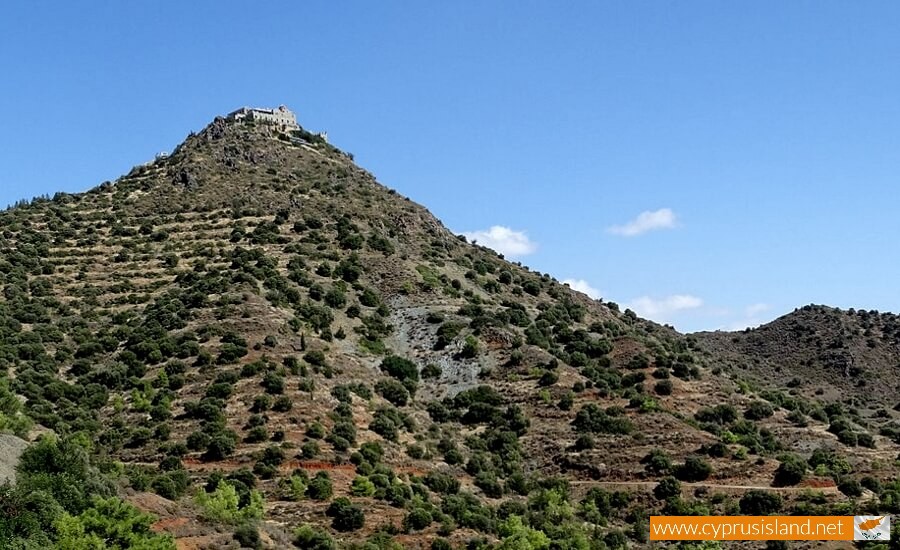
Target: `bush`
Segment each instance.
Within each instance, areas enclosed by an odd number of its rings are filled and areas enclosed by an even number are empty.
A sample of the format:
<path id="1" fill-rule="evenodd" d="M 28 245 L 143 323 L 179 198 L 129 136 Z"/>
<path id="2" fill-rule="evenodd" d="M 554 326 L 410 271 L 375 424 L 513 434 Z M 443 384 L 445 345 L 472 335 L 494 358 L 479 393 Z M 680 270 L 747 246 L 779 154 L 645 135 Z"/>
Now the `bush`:
<path id="1" fill-rule="evenodd" d="M 460 352 L 460 357 L 467 358 L 472 358 L 476 357 L 479 351 L 479 344 L 477 339 L 471 335 L 466 336 L 462 350 Z"/>
<path id="2" fill-rule="evenodd" d="M 249 500 L 244 506 L 240 506 L 240 499 L 234 484 L 227 481 L 220 481 L 212 493 L 202 490 L 198 493 L 196 499 L 198 505 L 204 510 L 204 514 L 211 520 L 229 523 L 245 520 L 260 519 L 264 511 L 264 503 L 261 494 L 254 490 L 250 491 Z"/>
<path id="3" fill-rule="evenodd" d="M 749 404 L 744 413 L 744 417 L 750 420 L 758 421 L 772 416 L 774 412 L 772 407 L 768 402 L 760 400 L 755 400 Z"/>
<path id="4" fill-rule="evenodd" d="M 675 474 L 678 479 L 687 482 L 698 482 L 707 479 L 712 472 L 712 467 L 703 458 L 692 456 L 687 458 L 685 462 L 677 468 Z"/>
<path id="5" fill-rule="evenodd" d="M 654 449 L 649 453 L 640 462 L 645 466 L 645 470 L 652 475 L 664 475 L 669 473 L 672 469 L 672 464 L 671 457 L 665 451 L 658 449 Z"/>
<path id="6" fill-rule="evenodd" d="M 783 503 L 782 498 L 777 494 L 760 490 L 750 490 L 739 500 L 739 508 L 742 514 L 749 515 L 767 515 L 781 510 Z"/>
<path id="7" fill-rule="evenodd" d="M 695 419 L 700 422 L 710 422 L 723 425 L 732 423 L 737 419 L 738 415 L 737 411 L 732 405 L 726 404 L 722 404 L 711 408 L 707 407 L 702 409 L 695 414 Z"/>
<path id="8" fill-rule="evenodd" d="M 234 540 L 240 544 L 242 548 L 250 548 L 254 550 L 258 550 L 262 549 L 262 542 L 257 525 L 253 523 L 244 523 L 236 528 L 233 535 Z"/>
<path id="9" fill-rule="evenodd" d="M 396 380 L 390 379 L 382 379 L 377 382 L 375 386 L 376 392 L 395 406 L 405 406 L 409 400 L 409 392 L 405 386 Z"/>
<path id="10" fill-rule="evenodd" d="M 376 490 L 375 485 L 365 476 L 357 476 L 353 481 L 351 487 L 351 495 L 358 497 L 369 497 L 374 495 Z"/>
<path id="11" fill-rule="evenodd" d="M 863 492 L 863 489 L 860 483 L 856 479 L 850 478 L 846 478 L 837 485 L 838 490 L 845 495 L 851 498 L 855 498 L 861 496 Z"/>
<path id="12" fill-rule="evenodd" d="M 654 390 L 658 395 L 665 396 L 671 395 L 673 390 L 673 383 L 667 379 L 659 380 L 654 386 Z"/>
<path id="13" fill-rule="evenodd" d="M 261 384 L 267 393 L 272 394 L 281 394 L 284 392 L 285 384 L 283 377 L 273 372 L 270 372 L 265 375 Z"/>
<path id="14" fill-rule="evenodd" d="M 312 526 L 307 524 L 300 527 L 294 532 L 294 546 L 306 550 L 336 550 L 337 547 L 334 541 L 328 534 L 321 531 Z"/>
<path id="15" fill-rule="evenodd" d="M 432 523 L 433 519 L 431 513 L 423 508 L 413 508 L 403 520 L 403 525 L 406 530 L 409 531 L 421 530 L 427 528 Z"/>
<path id="16" fill-rule="evenodd" d="M 775 473 L 774 482 L 775 486 L 784 486 L 795 485 L 801 482 L 805 476 L 806 472 L 806 462 L 798 456 L 793 454 L 786 454 L 779 457 L 780 463 L 778 468 Z"/>
<path id="17" fill-rule="evenodd" d="M 326 511 L 326 515 L 332 518 L 332 526 L 335 530 L 344 532 L 357 530 L 364 526 L 365 517 L 361 508 L 351 503 L 349 499 L 345 497 L 341 497 L 334 500 L 329 506 Z"/>
<path id="18" fill-rule="evenodd" d="M 660 481 L 653 490 L 654 497 L 660 500 L 667 500 L 676 497 L 680 497 L 681 493 L 681 483 L 675 477 L 667 477 L 660 480 Z"/>
<path id="19" fill-rule="evenodd" d="M 412 361 L 395 355 L 387 356 L 381 363 L 380 369 L 388 375 L 401 381 L 408 380 L 419 381 L 419 374 L 417 366 Z"/>
<path id="20" fill-rule="evenodd" d="M 332 482 L 329 476 L 326 472 L 318 472 L 313 479 L 310 480 L 306 491 L 306 496 L 315 500 L 327 500 L 331 498 L 333 490 Z"/>
<path id="21" fill-rule="evenodd" d="M 622 434 L 629 434 L 632 430 L 632 424 L 627 418 L 610 408 L 604 411 L 597 405 L 593 403 L 589 403 L 581 408 L 577 414 L 575 419 L 572 424 L 577 430 L 595 433 Z M 616 414 L 609 414 L 612 412 Z"/>
<path id="22" fill-rule="evenodd" d="M 421 373 L 421 377 L 427 379 L 434 379 L 439 377 L 442 373 L 441 368 L 435 364 L 429 362 L 423 369 Z"/>

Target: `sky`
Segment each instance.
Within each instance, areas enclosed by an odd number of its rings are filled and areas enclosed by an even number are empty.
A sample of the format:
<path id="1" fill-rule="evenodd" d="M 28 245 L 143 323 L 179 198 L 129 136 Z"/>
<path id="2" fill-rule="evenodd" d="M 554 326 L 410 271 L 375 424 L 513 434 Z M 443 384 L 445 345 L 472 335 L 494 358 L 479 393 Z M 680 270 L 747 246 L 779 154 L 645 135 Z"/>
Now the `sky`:
<path id="1" fill-rule="evenodd" d="M 287 1 L 96 2 L 20 1 L 5 4 L 0 26 L 0 207 L 35 195 L 84 191 L 168 150 L 215 118 L 241 106 L 290 106 L 306 129 L 323 132 L 384 184 L 426 206 L 449 227 L 580 290 L 686 332 L 756 326 L 809 303 L 900 312 L 900 189 L 900 3 L 883 1 L 720 2 L 606 1 L 539 2 Z"/>

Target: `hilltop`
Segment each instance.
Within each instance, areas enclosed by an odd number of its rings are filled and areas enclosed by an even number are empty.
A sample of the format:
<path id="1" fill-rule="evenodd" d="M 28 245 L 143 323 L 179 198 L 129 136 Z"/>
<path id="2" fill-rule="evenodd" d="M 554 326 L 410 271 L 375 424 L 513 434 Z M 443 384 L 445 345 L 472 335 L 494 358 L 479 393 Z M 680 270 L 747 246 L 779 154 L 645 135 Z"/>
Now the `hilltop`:
<path id="1" fill-rule="evenodd" d="M 822 343 L 771 339 L 768 333 L 683 335 L 596 300 L 450 232 L 429 210 L 390 190 L 316 132 L 259 121 L 218 118 L 169 154 L 82 194 L 59 194 L 0 212 L 0 272 L 5 276 L 0 311 L 0 361 L 9 376 L 0 425 L 31 439 L 53 431 L 59 443 L 42 442 L 44 454 L 84 449 L 83 472 L 99 470 L 111 488 L 91 490 L 118 497 L 155 516 L 152 531 L 170 534 L 181 548 L 272 547 L 330 548 L 369 543 L 368 548 L 527 548 L 616 548 L 645 544 L 649 513 L 759 512 L 836 513 L 863 505 L 886 511 L 898 506 L 896 411 L 864 416 L 834 393 L 808 394 L 761 368 L 745 369 L 747 364 L 780 365 L 760 358 L 790 345 L 797 357 L 817 353 Z M 881 375 L 882 356 L 852 347 L 857 366 L 878 359 L 865 375 Z M 896 324 L 879 321 L 872 338 L 896 337 Z M 26 485 L 47 471 L 29 459 Z M 88 506 L 80 501 L 62 508 L 75 515 Z"/>
<path id="2" fill-rule="evenodd" d="M 733 333 L 723 332 L 698 333 L 693 336 L 726 365 L 755 380 L 775 386 L 794 388 L 808 396 L 821 396 L 830 401 L 856 397 L 864 407 L 892 406 L 898 405 L 897 395 L 900 388 L 900 316 L 890 313 L 862 310 L 842 310 L 821 305 L 807 305 L 758 328 Z"/>

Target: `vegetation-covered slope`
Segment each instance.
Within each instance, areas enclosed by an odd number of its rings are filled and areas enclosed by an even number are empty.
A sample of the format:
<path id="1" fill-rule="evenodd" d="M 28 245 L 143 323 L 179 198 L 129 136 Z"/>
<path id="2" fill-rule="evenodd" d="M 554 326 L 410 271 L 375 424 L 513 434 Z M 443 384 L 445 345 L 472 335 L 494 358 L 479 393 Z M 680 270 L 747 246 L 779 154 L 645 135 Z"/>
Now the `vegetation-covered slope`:
<path id="1" fill-rule="evenodd" d="M 617 548 L 646 542 L 649 513 L 836 512 L 868 508 L 889 511 L 899 506 L 892 409 L 866 418 L 853 407 L 791 390 L 770 388 L 725 365 L 725 356 L 687 337 L 585 296 L 452 234 L 426 210 L 379 184 L 348 156 L 305 131 L 281 134 L 273 126 L 217 120 L 165 157 L 84 194 L 38 199 L 0 213 L 0 339 L 0 360 L 9 377 L 0 419 L 4 428 L 34 440 L 42 432 L 41 458 L 62 451 L 84 457 L 72 471 L 49 460 L 29 460 L 31 478 L 91 475 L 100 483 L 75 503 L 50 490 L 61 506 L 40 535 L 63 541 L 66 521 L 92 506 L 117 522 L 115 493 L 158 518 L 151 530 L 170 534 L 182 548 L 274 547 L 328 548 L 367 544 L 369 548 Z M 27 540 L 38 532 L 7 517 L 3 538 Z M 19 486 L 5 495 L 17 510 L 28 507 Z M 134 531 L 144 537 L 146 519 Z"/>

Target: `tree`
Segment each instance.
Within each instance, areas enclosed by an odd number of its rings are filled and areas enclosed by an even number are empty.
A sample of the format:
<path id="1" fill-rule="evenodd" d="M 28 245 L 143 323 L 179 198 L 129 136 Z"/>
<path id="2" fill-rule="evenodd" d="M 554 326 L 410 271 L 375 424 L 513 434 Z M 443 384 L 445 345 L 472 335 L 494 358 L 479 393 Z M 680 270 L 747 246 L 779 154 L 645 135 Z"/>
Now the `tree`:
<path id="1" fill-rule="evenodd" d="M 660 449 L 654 449 L 641 460 L 641 464 L 645 465 L 645 470 L 652 475 L 664 475 L 668 473 L 672 470 L 672 464 L 671 457 L 664 451 Z"/>
<path id="2" fill-rule="evenodd" d="M 664 396 L 671 395 L 673 390 L 673 383 L 667 379 L 659 380 L 654 386 L 654 391 L 659 395 Z"/>
<path id="3" fill-rule="evenodd" d="M 473 358 L 477 356 L 479 349 L 479 344 L 477 339 L 473 335 L 468 335 L 465 339 L 463 347 L 459 355 L 464 358 Z"/>
<path id="4" fill-rule="evenodd" d="M 18 474 L 17 489 L 27 492 L 46 492 L 67 511 L 74 514 L 79 514 L 89 506 L 94 496 L 107 497 L 113 495 L 113 485 L 91 465 L 88 453 L 89 442 L 78 436 L 74 436 L 59 440 L 51 436 L 44 436 L 26 449 L 21 456 L 17 470 Z"/>
<path id="5" fill-rule="evenodd" d="M 127 548 L 138 548 L 142 550 L 175 550 L 175 544 L 171 536 L 154 533 L 149 529 L 155 518 L 149 515 L 141 513 L 138 509 L 117 498 L 98 498 L 94 499 L 91 506 L 76 516 L 65 513 L 54 524 L 58 539 L 54 548 L 61 550 L 97 550 Z"/>
<path id="6" fill-rule="evenodd" d="M 398 406 L 405 406 L 409 400 L 410 395 L 408 390 L 402 383 L 392 379 L 385 378 L 377 382 L 374 390 L 392 404 Z"/>
<path id="7" fill-rule="evenodd" d="M 501 538 L 501 542 L 496 548 L 499 550 L 544 550 L 550 548 L 550 539 L 541 531 L 532 528 L 525 525 L 520 516 L 512 515 L 498 526 L 498 532 Z"/>
<path id="8" fill-rule="evenodd" d="M 390 355 L 381 362 L 380 369 L 388 375 L 401 381 L 406 380 L 413 380 L 417 381 L 419 377 L 418 367 L 411 361 L 402 357 L 394 355 Z"/>
<path id="9" fill-rule="evenodd" d="M 364 513 L 360 507 L 351 503 L 349 499 L 345 497 L 339 497 L 332 502 L 326 511 L 326 515 L 332 518 L 332 527 L 339 531 L 346 532 L 360 529 L 364 525 L 365 519 Z"/>
<path id="10" fill-rule="evenodd" d="M 760 400 L 755 400 L 749 404 L 744 413 L 745 418 L 749 420 L 761 420 L 772 416 L 774 411 L 772 407 L 768 402 Z"/>
<path id="11" fill-rule="evenodd" d="M 327 472 L 319 471 L 312 480 L 310 480 L 306 490 L 307 497 L 316 500 L 326 500 L 331 498 L 333 490 L 331 480 Z"/>
<path id="12" fill-rule="evenodd" d="M 255 523 L 248 522 L 241 525 L 236 528 L 233 534 L 234 540 L 240 544 L 242 548 L 250 548 L 254 550 L 260 550 L 262 547 L 262 539 L 261 539 L 258 527 Z"/>
<path id="13" fill-rule="evenodd" d="M 351 487 L 351 495 L 359 497 L 369 497 L 374 495 L 376 491 L 375 485 L 365 476 L 356 476 L 353 481 Z"/>
<path id="14" fill-rule="evenodd" d="M 712 472 L 712 467 L 702 458 L 690 455 L 682 465 L 677 468 L 676 473 L 676 477 L 681 480 L 687 482 L 698 482 L 707 479 Z"/>
<path id="15" fill-rule="evenodd" d="M 801 482 L 805 476 L 806 472 L 806 462 L 797 455 L 788 453 L 779 457 L 780 463 L 778 468 L 775 473 L 774 482 L 775 486 L 782 486 L 795 485 Z"/>
<path id="16" fill-rule="evenodd" d="M 679 497 L 681 494 L 681 483 L 675 478 L 670 476 L 662 479 L 656 486 L 653 491 L 655 497 L 659 500 L 667 500 L 674 497 Z"/>
<path id="17" fill-rule="evenodd" d="M 206 516 L 213 520 L 229 523 L 235 523 L 241 521 L 258 519 L 262 518 L 264 510 L 264 503 L 262 495 L 257 490 L 249 490 L 249 500 L 244 506 L 240 506 L 240 498 L 234 483 L 229 481 L 220 480 L 212 493 L 202 489 L 196 496 L 197 503 L 204 511 Z"/>
<path id="18" fill-rule="evenodd" d="M 777 494 L 761 490 L 750 490 L 739 500 L 739 506 L 741 513 L 748 515 L 767 515 L 778 511 L 782 508 L 783 502 L 781 497 Z"/>
<path id="19" fill-rule="evenodd" d="M 337 547 L 334 541 L 328 534 L 318 530 L 312 525 L 307 524 L 298 528 L 294 533 L 294 546 L 306 550 L 336 550 Z"/>

